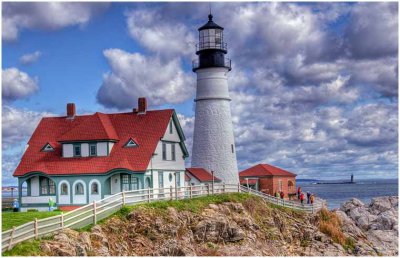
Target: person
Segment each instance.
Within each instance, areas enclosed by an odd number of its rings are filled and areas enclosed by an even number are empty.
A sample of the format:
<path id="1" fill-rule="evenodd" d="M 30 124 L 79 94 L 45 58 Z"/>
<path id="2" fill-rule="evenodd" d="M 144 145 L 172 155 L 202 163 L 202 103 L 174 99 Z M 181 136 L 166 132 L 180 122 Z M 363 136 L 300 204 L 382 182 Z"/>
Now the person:
<path id="1" fill-rule="evenodd" d="M 49 207 L 49 211 L 52 211 L 55 203 L 54 202 L 52 198 L 50 196 L 49 200 L 49 204 L 48 202 Z"/>
<path id="2" fill-rule="evenodd" d="M 19 210 L 19 203 L 17 199 L 14 199 L 12 204 L 13 210 L 13 212 L 18 212 Z"/>
<path id="3" fill-rule="evenodd" d="M 300 199 L 301 189 L 301 187 L 298 187 L 297 194 L 298 199 Z"/>
<path id="4" fill-rule="evenodd" d="M 313 205 L 314 199 L 314 194 L 311 194 L 310 198 L 310 202 L 312 206 Z"/>
<path id="5" fill-rule="evenodd" d="M 302 192 L 300 195 L 300 199 L 302 206 L 303 204 L 304 199 L 304 195 Z"/>
<path id="6" fill-rule="evenodd" d="M 307 204 L 310 204 L 310 198 L 311 194 L 308 190 L 307 192 Z"/>
<path id="7" fill-rule="evenodd" d="M 279 192 L 276 192 L 275 195 L 276 198 L 279 198 L 280 194 L 279 196 Z"/>
<path id="8" fill-rule="evenodd" d="M 282 190 L 280 193 L 280 198 L 283 199 L 284 199 L 284 192 Z"/>

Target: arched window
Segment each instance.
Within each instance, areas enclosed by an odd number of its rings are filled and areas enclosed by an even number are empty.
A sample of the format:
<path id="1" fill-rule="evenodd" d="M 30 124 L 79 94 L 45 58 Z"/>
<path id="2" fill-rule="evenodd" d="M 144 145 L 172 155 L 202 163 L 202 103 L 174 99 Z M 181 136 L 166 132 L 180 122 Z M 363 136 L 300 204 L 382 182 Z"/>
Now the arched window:
<path id="1" fill-rule="evenodd" d="M 62 183 L 61 188 L 61 195 L 68 195 L 68 185 L 66 183 Z"/>
<path id="2" fill-rule="evenodd" d="M 145 185 L 144 188 L 146 189 L 150 187 L 151 182 L 149 177 L 146 177 L 145 181 Z"/>
<path id="3" fill-rule="evenodd" d="M 290 181 L 289 179 L 288 184 L 288 189 L 289 191 L 294 190 L 294 185 L 293 181 Z"/>
<path id="4" fill-rule="evenodd" d="M 171 172 L 169 175 L 169 181 L 172 182 L 173 178 L 173 176 Z"/>
<path id="5" fill-rule="evenodd" d="M 75 194 L 78 195 L 83 195 L 84 193 L 84 188 L 82 183 L 77 183 L 75 186 Z"/>
<path id="6" fill-rule="evenodd" d="M 95 195 L 99 194 L 98 185 L 96 182 L 93 182 L 91 186 L 91 194 Z"/>

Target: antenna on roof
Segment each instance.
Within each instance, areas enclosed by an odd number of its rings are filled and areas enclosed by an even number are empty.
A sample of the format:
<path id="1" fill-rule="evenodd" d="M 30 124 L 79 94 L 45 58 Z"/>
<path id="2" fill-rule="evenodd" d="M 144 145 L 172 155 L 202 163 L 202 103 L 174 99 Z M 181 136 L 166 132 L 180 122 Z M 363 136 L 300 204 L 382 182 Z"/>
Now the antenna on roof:
<path id="1" fill-rule="evenodd" d="M 212 14 L 211 9 L 211 2 L 209 2 L 209 14 L 211 15 Z"/>

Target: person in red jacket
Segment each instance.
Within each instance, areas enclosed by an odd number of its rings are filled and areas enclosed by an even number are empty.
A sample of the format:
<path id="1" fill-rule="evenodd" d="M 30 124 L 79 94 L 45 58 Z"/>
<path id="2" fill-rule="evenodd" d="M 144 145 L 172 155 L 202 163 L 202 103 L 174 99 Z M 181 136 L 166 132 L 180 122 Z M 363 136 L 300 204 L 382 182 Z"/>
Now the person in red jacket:
<path id="1" fill-rule="evenodd" d="M 303 204 L 304 198 L 304 194 L 302 193 L 301 192 L 300 197 L 301 204 Z"/>
<path id="2" fill-rule="evenodd" d="M 300 199 L 301 189 L 301 187 L 298 187 L 297 194 L 298 199 Z"/>
<path id="3" fill-rule="evenodd" d="M 284 199 L 284 192 L 282 191 L 281 190 L 280 195 L 281 199 Z"/>

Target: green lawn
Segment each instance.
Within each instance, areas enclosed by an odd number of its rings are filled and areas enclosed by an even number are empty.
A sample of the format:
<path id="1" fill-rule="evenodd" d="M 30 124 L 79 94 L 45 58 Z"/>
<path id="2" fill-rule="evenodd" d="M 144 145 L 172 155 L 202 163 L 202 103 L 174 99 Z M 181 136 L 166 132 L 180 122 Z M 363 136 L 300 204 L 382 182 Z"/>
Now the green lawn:
<path id="1" fill-rule="evenodd" d="M 14 226 L 18 226 L 28 222 L 32 221 L 36 218 L 41 219 L 61 214 L 61 212 L 59 211 L 53 211 L 49 212 L 2 212 L 2 231 L 4 231 L 10 229 Z"/>

